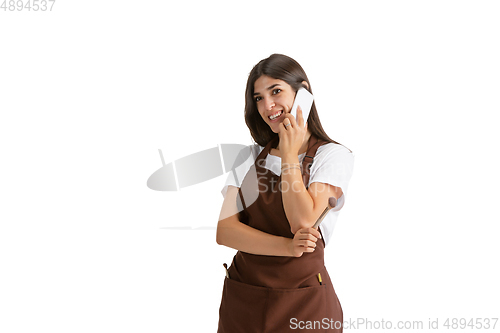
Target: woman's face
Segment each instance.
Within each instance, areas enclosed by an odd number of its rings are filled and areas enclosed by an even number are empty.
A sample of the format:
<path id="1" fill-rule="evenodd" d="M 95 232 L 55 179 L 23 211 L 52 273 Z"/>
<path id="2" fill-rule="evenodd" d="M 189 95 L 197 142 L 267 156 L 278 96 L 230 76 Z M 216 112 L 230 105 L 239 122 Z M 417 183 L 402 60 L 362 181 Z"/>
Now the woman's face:
<path id="1" fill-rule="evenodd" d="M 254 98 L 259 113 L 263 119 L 270 127 L 274 133 L 279 133 L 280 128 L 279 125 L 284 119 L 284 113 L 290 113 L 295 97 L 295 92 L 292 87 L 283 80 L 275 79 L 265 75 L 261 75 L 254 83 Z"/>

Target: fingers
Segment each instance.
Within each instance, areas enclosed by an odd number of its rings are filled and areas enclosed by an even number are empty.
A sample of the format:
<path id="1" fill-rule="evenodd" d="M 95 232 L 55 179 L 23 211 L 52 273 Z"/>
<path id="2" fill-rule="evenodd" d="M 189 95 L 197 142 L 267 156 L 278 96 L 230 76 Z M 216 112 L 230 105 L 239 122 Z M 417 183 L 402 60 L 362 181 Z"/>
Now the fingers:
<path id="1" fill-rule="evenodd" d="M 298 235 L 297 239 L 303 241 L 311 241 L 315 243 L 320 238 L 308 233 L 303 233 Z"/>
<path id="2" fill-rule="evenodd" d="M 314 252 L 316 247 L 316 243 L 308 240 L 299 241 L 295 240 L 293 245 L 294 249 L 293 252 L 295 257 L 300 257 L 304 253 L 310 253 Z"/>
<path id="3" fill-rule="evenodd" d="M 288 118 L 286 118 L 281 122 L 281 126 L 286 130 L 291 126 L 294 126 L 291 123 L 290 119 Z"/>
<path id="4" fill-rule="evenodd" d="M 299 233 L 302 235 L 306 234 L 310 234 L 316 238 L 322 239 L 320 232 L 315 228 L 301 228 L 303 229 L 299 229 L 298 233 Z"/>
<path id="5" fill-rule="evenodd" d="M 307 123 L 305 119 L 303 118 L 303 114 L 302 110 L 300 106 L 298 106 L 297 111 L 297 118 L 296 118 L 290 113 L 286 113 L 284 117 L 285 117 L 281 124 L 285 129 L 296 128 L 303 128 L 307 129 Z M 291 124 L 289 125 L 286 124 Z"/>
<path id="6" fill-rule="evenodd" d="M 285 122 L 287 118 L 290 122 L 292 127 L 293 127 L 297 126 L 297 122 L 295 117 L 290 113 L 286 113 L 285 115 L 286 119 L 284 120 Z M 297 116 L 299 112 L 297 109 Z"/>
<path id="7" fill-rule="evenodd" d="M 290 118 L 285 116 L 285 119 L 281 122 L 280 127 L 281 127 L 280 131 L 281 133 L 281 130 L 285 130 L 289 132 L 287 133 L 293 132 L 291 131 L 294 127 L 293 122 L 290 120 L 294 118 L 293 117 L 292 115 Z"/>
<path id="8" fill-rule="evenodd" d="M 313 228 L 302 228 L 295 234 L 294 239 L 294 244 L 296 256 L 301 256 L 305 252 L 309 253 L 314 252 L 317 245 L 317 239 L 321 239 L 321 235 L 317 229 Z"/>
<path id="9" fill-rule="evenodd" d="M 308 240 L 300 240 L 302 241 L 298 241 L 297 244 L 303 247 L 308 248 L 315 248 L 316 246 L 316 241 Z"/>
<path id="10" fill-rule="evenodd" d="M 302 108 L 301 110 L 300 104 L 297 109 L 297 119 L 296 119 L 298 126 L 303 127 L 304 127 L 304 122 Z"/>

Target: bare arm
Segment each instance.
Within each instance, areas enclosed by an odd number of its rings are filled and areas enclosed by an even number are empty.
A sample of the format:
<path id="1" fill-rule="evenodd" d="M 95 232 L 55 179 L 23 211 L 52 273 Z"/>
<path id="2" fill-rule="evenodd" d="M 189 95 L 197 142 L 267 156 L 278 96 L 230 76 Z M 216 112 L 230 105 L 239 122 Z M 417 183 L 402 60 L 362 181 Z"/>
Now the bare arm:
<path id="1" fill-rule="evenodd" d="M 289 221 L 292 234 L 302 228 L 312 227 L 327 205 L 329 198 L 333 196 L 337 199 L 342 195 L 342 191 L 340 187 L 336 187 L 329 184 L 315 182 L 310 185 L 309 189 L 306 189 L 302 179 L 301 173 L 299 169 L 288 169 L 283 172 L 282 177 L 282 197 L 285 213 Z M 298 163 L 298 156 L 284 156 L 282 163 Z"/>
<path id="2" fill-rule="evenodd" d="M 286 167 L 291 166 L 296 167 L 282 171 L 282 199 L 285 212 L 291 228 L 291 232 L 293 233 L 302 228 L 312 227 L 327 205 L 329 198 L 333 196 L 337 199 L 342 195 L 342 191 L 340 187 L 336 187 L 325 183 L 313 183 L 307 190 L 302 179 L 301 171 L 297 167 L 299 165 L 298 152 L 301 146 L 307 147 L 307 127 L 302 116 L 302 111 L 300 106 L 297 111 L 297 122 L 291 114 L 284 115 L 288 119 L 283 120 L 279 134 L 282 151 L 282 166 Z"/>
<path id="3" fill-rule="evenodd" d="M 272 235 L 261 231 L 244 224 L 238 220 L 238 213 L 236 205 L 236 197 L 239 189 L 230 185 L 223 203 L 217 227 L 216 240 L 218 244 L 227 246 L 243 252 L 260 255 L 283 256 L 292 256 L 299 257 L 305 252 L 313 252 L 316 245 L 316 241 L 320 236 L 318 231 L 312 228 L 301 230 L 295 235 L 294 239 Z"/>

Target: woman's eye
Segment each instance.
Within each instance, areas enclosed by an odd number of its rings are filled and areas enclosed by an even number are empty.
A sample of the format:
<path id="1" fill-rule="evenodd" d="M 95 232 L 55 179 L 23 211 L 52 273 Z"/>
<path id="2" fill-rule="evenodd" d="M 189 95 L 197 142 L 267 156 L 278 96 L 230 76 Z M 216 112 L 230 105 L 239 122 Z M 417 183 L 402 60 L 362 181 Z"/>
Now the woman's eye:
<path id="1" fill-rule="evenodd" d="M 259 102 L 262 98 L 263 97 L 258 96 L 256 97 L 255 98 L 255 102 Z"/>
<path id="2" fill-rule="evenodd" d="M 274 89 L 273 92 L 274 95 L 279 93 L 280 91 L 281 93 L 281 89 Z"/>

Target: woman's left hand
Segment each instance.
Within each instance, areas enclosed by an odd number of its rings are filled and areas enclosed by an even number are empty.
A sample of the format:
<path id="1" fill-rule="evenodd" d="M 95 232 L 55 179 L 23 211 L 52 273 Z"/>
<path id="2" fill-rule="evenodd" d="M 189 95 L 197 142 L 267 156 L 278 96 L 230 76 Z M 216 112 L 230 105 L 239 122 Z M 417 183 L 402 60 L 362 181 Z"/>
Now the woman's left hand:
<path id="1" fill-rule="evenodd" d="M 279 143 L 282 154 L 290 153 L 291 154 L 297 155 L 302 145 L 307 132 L 307 123 L 304 121 L 301 107 L 299 106 L 297 109 L 297 121 L 291 113 L 286 113 L 284 120 L 280 123 L 279 139 Z"/>

